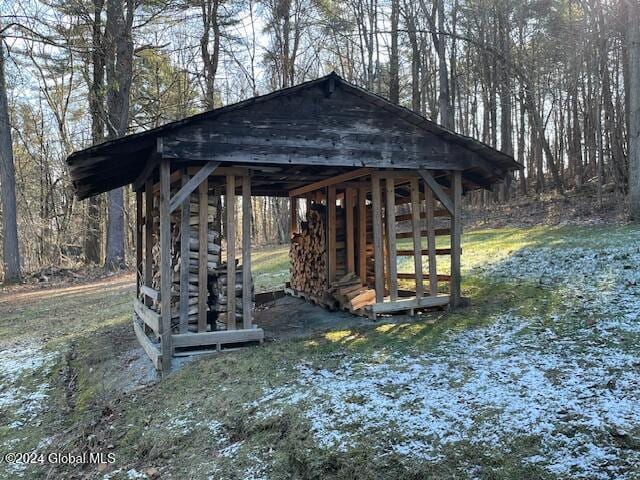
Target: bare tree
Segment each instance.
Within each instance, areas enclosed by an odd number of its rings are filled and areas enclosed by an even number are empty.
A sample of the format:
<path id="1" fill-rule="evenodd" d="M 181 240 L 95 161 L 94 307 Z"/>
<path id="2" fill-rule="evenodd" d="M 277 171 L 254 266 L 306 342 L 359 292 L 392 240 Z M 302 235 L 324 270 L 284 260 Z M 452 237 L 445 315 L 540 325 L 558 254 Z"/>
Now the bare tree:
<path id="1" fill-rule="evenodd" d="M 4 267 L 4 282 L 18 282 L 21 276 L 19 248 L 17 226 L 17 210 L 15 184 L 15 172 L 10 121 L 9 116 L 5 72 L 4 40 L 0 34 L 0 186 L 2 206 L 3 259 Z"/>

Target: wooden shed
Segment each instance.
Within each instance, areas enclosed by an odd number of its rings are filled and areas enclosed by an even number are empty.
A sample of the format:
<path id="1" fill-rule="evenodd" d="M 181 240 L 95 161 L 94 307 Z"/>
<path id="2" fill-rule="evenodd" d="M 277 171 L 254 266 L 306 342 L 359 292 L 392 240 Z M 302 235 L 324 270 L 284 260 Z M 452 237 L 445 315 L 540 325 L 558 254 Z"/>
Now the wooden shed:
<path id="1" fill-rule="evenodd" d="M 262 341 L 264 332 L 253 323 L 254 297 L 251 270 L 251 195 L 278 196 L 291 199 L 292 278 L 285 291 L 322 303 L 331 303 L 370 316 L 460 303 L 461 196 L 468 190 L 490 187 L 521 166 L 509 156 L 471 138 L 454 133 L 417 114 L 354 85 L 332 73 L 325 77 L 87 148 L 66 159 L 80 200 L 131 183 L 137 195 L 137 296 L 134 302 L 134 328 L 138 339 L 158 369 L 169 369 L 173 354 L 184 349 Z M 397 258 L 413 256 L 414 272 L 398 274 Z M 439 256 L 449 256 L 447 275 L 438 272 Z M 414 289 L 399 288 L 399 280 L 413 279 Z M 435 248 L 438 236 L 446 237 L 447 248 Z M 237 245 L 236 219 L 241 227 L 241 245 Z"/>

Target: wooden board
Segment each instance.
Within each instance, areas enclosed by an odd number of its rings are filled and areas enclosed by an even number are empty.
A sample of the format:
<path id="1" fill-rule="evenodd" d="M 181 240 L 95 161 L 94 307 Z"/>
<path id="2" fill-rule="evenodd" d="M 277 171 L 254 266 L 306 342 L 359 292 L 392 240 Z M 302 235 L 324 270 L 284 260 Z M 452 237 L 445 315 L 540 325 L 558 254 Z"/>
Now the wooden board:
<path id="1" fill-rule="evenodd" d="M 382 302 L 384 298 L 384 270 L 383 247 L 382 216 L 381 199 L 380 178 L 376 175 L 371 175 L 372 189 L 371 187 L 372 197 L 372 202 L 374 253 L 375 284 L 376 296 L 376 302 Z"/>
<path id="2" fill-rule="evenodd" d="M 393 177 L 386 177 L 386 204 L 387 236 L 388 249 L 389 283 L 390 298 L 394 302 L 398 297 L 397 272 L 396 237 L 396 223 L 395 200 L 395 186 Z"/>
<path id="3" fill-rule="evenodd" d="M 334 185 L 328 187 L 327 198 L 327 244 L 328 266 L 328 282 L 330 283 L 336 280 L 337 263 L 336 246 L 336 190 Z"/>
<path id="4" fill-rule="evenodd" d="M 414 256 L 414 267 L 416 274 L 416 298 L 422 298 L 424 294 L 423 274 L 422 265 L 422 257 L 423 251 L 421 246 L 420 225 L 420 207 L 419 184 L 418 179 L 412 179 L 410 184 L 411 196 L 411 213 L 413 240 L 413 250 L 409 254 Z M 404 251 L 397 251 L 397 255 L 402 255 Z"/>
<path id="5" fill-rule="evenodd" d="M 360 188 L 358 191 L 358 264 L 358 271 L 362 285 L 366 283 L 366 264 L 367 260 L 366 251 L 367 226 L 366 211 L 366 192 L 364 188 Z"/>
<path id="6" fill-rule="evenodd" d="M 197 328 L 198 332 L 202 332 L 206 331 L 207 325 L 207 291 L 208 271 L 207 267 L 208 257 L 208 203 L 208 177 L 204 177 L 198 187 L 198 202 L 199 206 L 198 211 L 198 304 L 198 319 Z"/>
<path id="7" fill-rule="evenodd" d="M 190 203 L 189 196 L 185 196 L 181 206 L 180 231 L 180 289 L 179 312 L 179 329 L 180 333 L 186 333 L 188 329 L 188 325 L 189 277 L 189 255 L 190 217 Z M 185 169 L 182 169 L 182 185 L 183 187 L 189 182 L 189 176 Z"/>
<path id="8" fill-rule="evenodd" d="M 229 174 L 226 179 L 227 224 L 226 222 L 227 246 L 227 279 L 235 279 L 236 271 L 235 258 L 236 254 L 235 215 L 235 177 Z M 236 330 L 236 320 L 235 316 L 236 312 L 235 281 L 227 281 L 227 330 Z"/>
<path id="9" fill-rule="evenodd" d="M 171 285 L 172 281 L 171 262 L 171 249 L 170 226 L 169 205 L 170 187 L 169 183 L 170 167 L 169 160 L 162 158 L 160 163 L 160 275 L 161 314 L 162 318 L 160 335 L 161 339 L 162 365 L 163 370 L 169 370 L 171 366 L 172 351 L 171 338 Z"/>
<path id="10" fill-rule="evenodd" d="M 141 324 L 135 313 L 133 315 L 133 326 L 136 337 L 139 343 L 152 362 L 156 370 L 162 370 L 162 365 L 163 365 L 161 352 L 151 341 L 144 332 Z"/>
<path id="11" fill-rule="evenodd" d="M 242 290 L 243 328 L 248 329 L 252 327 L 252 291 L 251 287 L 252 283 L 251 270 L 251 181 L 250 177 L 246 176 L 242 178 L 242 269 Z M 292 227 L 294 226 L 292 219 Z"/>
<path id="12" fill-rule="evenodd" d="M 154 332 L 157 336 L 161 330 L 161 316 L 156 312 L 150 309 L 141 302 L 137 297 L 133 302 L 134 310 L 138 317 Z"/>
<path id="13" fill-rule="evenodd" d="M 345 190 L 346 227 L 346 250 L 347 272 L 355 272 L 355 241 L 354 208 L 355 190 L 350 188 Z"/>
<path id="14" fill-rule="evenodd" d="M 172 335 L 173 344 L 175 348 L 180 348 L 213 345 L 231 344 L 236 343 L 255 342 L 253 341 L 262 342 L 264 339 L 264 333 L 262 329 L 258 328 L 250 329 L 239 329 L 231 331 L 219 331 L 198 333 L 176 334 Z"/>
<path id="15" fill-rule="evenodd" d="M 461 297 L 461 251 L 460 247 L 461 243 L 462 225 L 461 211 L 462 191 L 461 175 L 460 172 L 452 172 L 453 198 L 453 206 L 451 243 L 451 282 L 450 287 L 451 303 L 453 307 L 457 307 L 460 303 Z"/>
<path id="16" fill-rule="evenodd" d="M 449 304 L 449 295 L 439 295 L 434 297 L 429 296 L 420 298 L 415 297 L 403 298 L 393 301 L 374 304 L 366 308 L 374 314 L 391 313 L 420 308 L 427 308 L 441 306 L 445 306 Z"/>

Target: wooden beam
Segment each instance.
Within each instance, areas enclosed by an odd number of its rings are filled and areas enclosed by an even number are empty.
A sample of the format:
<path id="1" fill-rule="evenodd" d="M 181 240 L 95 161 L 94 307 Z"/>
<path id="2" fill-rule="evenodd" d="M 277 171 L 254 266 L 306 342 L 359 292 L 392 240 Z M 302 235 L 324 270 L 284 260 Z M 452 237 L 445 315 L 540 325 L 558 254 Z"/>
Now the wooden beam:
<path id="1" fill-rule="evenodd" d="M 386 313 L 390 313 L 417 308 L 426 308 L 440 306 L 446 306 L 449 302 L 449 295 L 440 295 L 436 297 L 426 297 L 420 298 L 412 297 L 399 299 L 395 301 L 382 303 L 377 302 L 376 304 L 371 305 L 370 309 L 375 314 Z"/>
<path id="2" fill-rule="evenodd" d="M 218 331 L 201 333 L 197 334 L 191 333 L 173 335 L 174 346 L 179 348 L 212 345 L 239 343 L 254 341 L 262 342 L 264 338 L 263 330 L 259 328 L 252 328 L 233 331 Z"/>
<path id="3" fill-rule="evenodd" d="M 393 177 L 386 177 L 386 208 L 387 230 L 387 235 L 389 266 L 389 288 L 391 301 L 395 301 L 398 297 L 397 272 L 396 238 L 395 185 Z"/>
<path id="4" fill-rule="evenodd" d="M 143 203 L 143 194 L 141 190 L 137 190 L 136 193 L 136 296 L 140 296 L 140 291 L 143 281 Z"/>
<path id="5" fill-rule="evenodd" d="M 170 164 L 168 159 L 162 158 L 160 162 L 160 258 L 160 275 L 161 289 L 160 287 L 161 301 L 162 329 L 159 333 L 161 338 L 162 369 L 166 371 L 170 370 L 173 351 L 171 341 L 171 285 L 172 281 L 171 260 L 170 216 L 169 211 L 170 187 L 169 179 L 170 173 Z"/>
<path id="6" fill-rule="evenodd" d="M 227 214 L 226 222 L 227 244 L 227 330 L 236 330 L 236 308 L 235 285 L 236 268 L 235 261 L 235 244 L 236 240 L 235 229 L 235 177 L 231 175 L 226 176 L 226 192 Z"/>
<path id="7" fill-rule="evenodd" d="M 331 185 L 328 187 L 327 200 L 327 243 L 328 267 L 328 280 L 329 284 L 336 279 L 337 262 L 336 247 L 336 190 L 335 186 Z"/>
<path id="8" fill-rule="evenodd" d="M 207 286 L 208 276 L 208 270 L 207 266 L 208 260 L 208 213 L 209 197 L 208 192 L 209 188 L 208 175 L 199 183 L 198 190 L 198 202 L 199 202 L 198 215 L 198 311 L 197 329 L 199 333 L 206 331 L 207 325 L 207 300 L 208 290 Z"/>
<path id="9" fill-rule="evenodd" d="M 345 190 L 346 227 L 346 249 L 347 273 L 351 272 L 355 273 L 355 240 L 354 209 L 355 190 L 350 188 Z"/>
<path id="10" fill-rule="evenodd" d="M 185 197 L 181 207 L 180 240 L 180 288 L 179 311 L 179 333 L 186 333 L 188 329 L 189 273 L 189 243 L 190 225 L 189 221 L 190 213 L 190 202 L 189 197 Z M 182 187 L 189 181 L 189 176 L 185 169 L 182 169 Z"/>
<path id="11" fill-rule="evenodd" d="M 382 241 L 383 243 L 381 197 L 380 180 L 378 176 L 374 174 L 371 177 L 372 186 L 371 190 L 372 194 L 373 235 L 374 245 L 375 288 L 376 294 L 376 302 L 381 304 L 384 300 L 384 267 L 383 250 Z"/>
<path id="12" fill-rule="evenodd" d="M 461 297 L 461 237 L 462 231 L 461 220 L 462 185 L 461 178 L 461 171 L 452 172 L 453 200 L 454 209 L 451 221 L 451 281 L 450 285 L 451 305 L 456 308 L 460 303 Z"/>
<path id="13" fill-rule="evenodd" d="M 290 235 L 292 236 L 298 232 L 298 197 L 290 197 Z"/>
<path id="14" fill-rule="evenodd" d="M 432 277 L 423 273 L 423 278 L 430 281 L 433 279 L 436 283 L 439 282 L 449 282 L 451 277 L 450 275 L 442 274 L 438 274 Z M 413 280 L 417 277 L 415 272 L 402 272 L 398 274 L 398 278 L 401 279 Z"/>
<path id="15" fill-rule="evenodd" d="M 366 243 L 367 233 L 366 229 L 367 225 L 366 204 L 366 191 L 363 187 L 358 190 L 358 221 L 359 225 L 358 230 L 358 271 L 362 285 L 366 284 L 366 278 L 367 274 L 366 269 L 366 261 L 367 257 L 366 250 Z"/>
<path id="16" fill-rule="evenodd" d="M 451 232 L 450 228 L 440 228 L 433 230 L 435 236 L 448 236 Z M 413 231 L 407 232 L 398 232 L 396 238 L 400 239 L 405 238 L 413 238 Z M 420 236 L 428 236 L 428 230 L 423 228 L 420 232 Z"/>
<path id="17" fill-rule="evenodd" d="M 289 191 L 289 196 L 294 197 L 304 195 L 305 193 L 331 186 L 339 183 L 370 174 L 372 170 L 371 168 L 360 168 L 345 173 L 300 187 Z"/>
<path id="18" fill-rule="evenodd" d="M 243 276 L 242 285 L 243 326 L 244 330 L 252 328 L 252 312 L 251 269 L 251 178 L 247 176 L 242 177 L 242 256 L 243 260 L 242 271 Z"/>
<path id="19" fill-rule="evenodd" d="M 413 250 L 397 250 L 397 256 L 415 256 L 417 253 L 418 257 L 422 255 L 429 255 L 429 249 L 422 249 L 417 251 Z M 451 249 L 449 248 L 435 248 L 435 255 L 451 255 Z"/>
<path id="20" fill-rule="evenodd" d="M 140 319 L 153 331 L 156 336 L 161 329 L 161 315 L 146 306 L 138 299 L 134 299 L 133 304 L 134 310 Z"/>
<path id="21" fill-rule="evenodd" d="M 149 298 L 150 299 L 157 301 L 159 300 L 160 296 L 158 291 L 148 286 L 144 285 L 141 286 L 141 291 L 144 296 Z"/>
<path id="22" fill-rule="evenodd" d="M 420 199 L 419 182 L 417 178 L 412 180 L 410 185 L 412 225 L 413 243 L 414 266 L 416 274 L 416 298 L 422 298 L 424 294 L 424 289 L 422 269 L 422 253 L 420 229 Z M 402 254 L 401 250 L 398 255 Z"/>
<path id="23" fill-rule="evenodd" d="M 430 172 L 426 170 L 419 170 L 419 172 L 425 182 L 435 195 L 440 202 L 452 216 L 454 212 L 454 208 L 450 198 L 447 196 L 442 187 L 434 178 Z"/>
<path id="24" fill-rule="evenodd" d="M 151 179 L 147 179 L 145 187 L 145 253 L 144 280 L 145 286 L 151 288 L 153 284 L 152 282 L 153 272 L 153 201 L 154 197 L 152 185 L 153 183 Z M 145 298 L 145 303 L 148 307 L 152 303 L 150 299 Z"/>
<path id="25" fill-rule="evenodd" d="M 429 280 L 429 288 L 430 296 L 436 296 L 438 287 L 437 282 L 436 246 L 435 234 L 436 232 L 434 227 L 435 223 L 433 214 L 434 212 L 434 202 L 433 193 L 430 188 L 426 188 L 425 191 L 426 216 L 427 222 L 427 242 L 428 258 Z"/>
<path id="26" fill-rule="evenodd" d="M 184 200 L 188 198 L 195 189 L 202 183 L 204 179 L 208 178 L 220 164 L 219 162 L 208 162 L 202 166 L 198 172 L 185 184 L 181 188 L 171 199 L 169 209 L 169 213 L 173 212 Z"/>
<path id="27" fill-rule="evenodd" d="M 133 325 L 135 334 L 141 346 L 150 359 L 157 370 L 163 370 L 163 360 L 161 352 L 158 349 L 150 340 L 144 332 L 142 327 L 134 312 L 133 319 Z"/>

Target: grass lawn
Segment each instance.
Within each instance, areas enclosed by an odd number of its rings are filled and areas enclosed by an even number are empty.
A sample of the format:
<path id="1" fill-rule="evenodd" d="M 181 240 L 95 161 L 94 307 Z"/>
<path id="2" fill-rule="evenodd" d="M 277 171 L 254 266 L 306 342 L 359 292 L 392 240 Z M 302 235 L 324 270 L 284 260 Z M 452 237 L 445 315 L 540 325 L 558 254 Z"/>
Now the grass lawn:
<path id="1" fill-rule="evenodd" d="M 640 478 L 640 230 L 639 226 L 484 229 L 463 236 L 463 294 L 471 298 L 471 306 L 457 311 L 425 314 L 409 321 L 386 318 L 367 326 L 345 330 L 335 329 L 307 338 L 267 343 L 263 346 L 193 360 L 157 383 L 150 377 L 130 327 L 133 276 L 120 276 L 90 284 L 46 290 L 20 291 L 0 296 L 0 442 L 2 452 L 43 452 L 44 462 L 0 465 L 0 478 L 66 478 L 285 479 L 562 478 Z M 282 286 L 288 275 L 287 249 L 273 248 L 254 253 L 256 291 Z M 71 465 L 46 463 L 47 453 L 113 453 L 115 463 Z M 400 265 L 400 271 L 411 271 L 410 258 Z"/>

